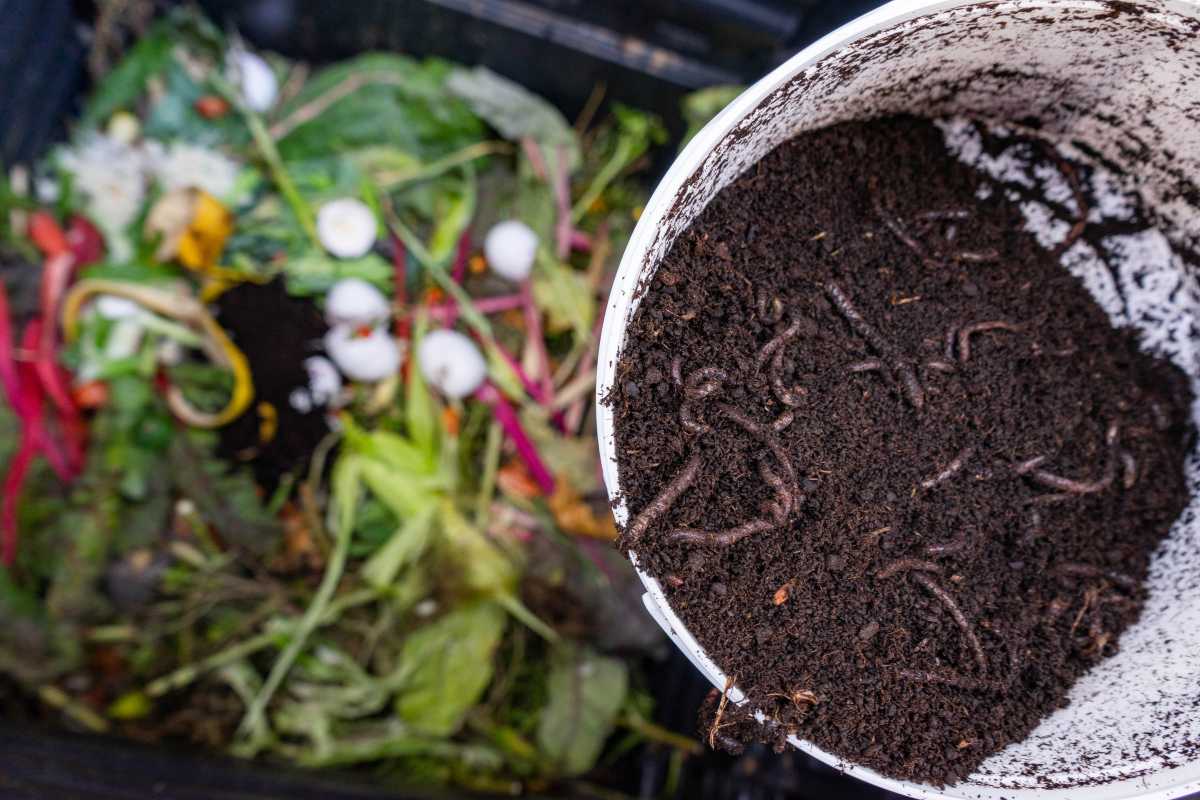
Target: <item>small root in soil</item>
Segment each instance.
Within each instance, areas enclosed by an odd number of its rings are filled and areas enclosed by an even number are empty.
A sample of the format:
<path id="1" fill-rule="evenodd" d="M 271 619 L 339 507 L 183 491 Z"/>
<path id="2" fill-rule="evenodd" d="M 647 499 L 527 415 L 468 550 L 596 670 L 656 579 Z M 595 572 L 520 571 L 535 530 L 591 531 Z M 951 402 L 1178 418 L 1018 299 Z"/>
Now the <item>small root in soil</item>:
<path id="1" fill-rule="evenodd" d="M 968 446 L 961 451 L 945 468 L 935 475 L 921 482 L 920 486 L 925 489 L 929 489 L 952 478 L 961 471 L 965 466 L 967 461 L 974 455 L 976 448 L 973 446 Z"/>
<path id="2" fill-rule="evenodd" d="M 913 577 L 918 583 L 943 604 L 961 630 L 975 659 L 981 674 L 986 674 L 988 670 L 988 662 L 981 643 L 971 624 L 953 597 L 935 580 L 920 572 L 914 572 Z"/>

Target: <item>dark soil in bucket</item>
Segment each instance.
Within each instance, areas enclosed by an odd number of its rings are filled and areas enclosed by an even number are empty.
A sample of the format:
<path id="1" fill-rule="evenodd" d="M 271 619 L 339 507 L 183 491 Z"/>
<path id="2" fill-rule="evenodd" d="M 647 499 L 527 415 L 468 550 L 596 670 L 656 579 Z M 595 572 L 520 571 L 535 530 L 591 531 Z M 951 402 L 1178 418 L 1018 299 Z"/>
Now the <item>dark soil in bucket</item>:
<path id="1" fill-rule="evenodd" d="M 784 144 L 723 191 L 675 244 L 648 286 L 628 335 L 613 390 L 621 481 L 632 516 L 621 541 L 663 585 L 674 610 L 750 701 L 741 710 L 713 699 L 701 727 L 710 743 L 732 747 L 749 735 L 781 742 L 790 733 L 891 776 L 944 785 L 965 777 L 987 756 L 1027 735 L 1042 718 L 1062 705 L 1074 680 L 1119 647 L 1119 634 L 1139 616 L 1150 555 L 1188 501 L 1182 466 L 1192 438 L 1188 381 L 1178 368 L 1140 352 L 1133 329 L 1115 329 L 1092 297 L 1025 228 L 1020 210 L 991 179 L 952 159 L 936 126 L 911 117 L 826 128 Z M 1083 203 L 1083 169 L 1031 139 Z M 1073 223 L 1066 245 L 1096 232 Z M 766 714 L 767 725 L 745 722 L 753 708 Z"/>

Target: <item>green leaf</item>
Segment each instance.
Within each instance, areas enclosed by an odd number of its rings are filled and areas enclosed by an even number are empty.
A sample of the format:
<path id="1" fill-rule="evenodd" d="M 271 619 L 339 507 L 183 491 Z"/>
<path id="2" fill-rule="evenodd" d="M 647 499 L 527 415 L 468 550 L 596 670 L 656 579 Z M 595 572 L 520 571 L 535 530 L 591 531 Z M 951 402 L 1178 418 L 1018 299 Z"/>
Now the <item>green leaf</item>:
<path id="1" fill-rule="evenodd" d="M 449 199 L 442 197 L 442 204 L 449 207 L 440 208 L 428 249 L 430 256 L 439 263 L 445 263 L 454 253 L 459 238 L 470 223 L 475 208 L 477 192 L 473 170 L 464 169 L 462 190 Z"/>
<path id="2" fill-rule="evenodd" d="M 98 126 L 116 111 L 131 107 L 141 95 L 149 78 L 161 72 L 172 59 L 173 39 L 172 23 L 168 20 L 162 20 L 141 36 L 121 61 L 100 83 L 92 94 L 82 118 L 82 124 L 86 126 Z"/>
<path id="3" fill-rule="evenodd" d="M 617 659 L 601 656 L 582 646 L 562 646 L 555 654 L 548 680 L 548 703 L 541 713 L 537 734 L 538 747 L 563 775 L 581 775 L 594 766 L 613 727 L 628 690 L 627 666 Z"/>
<path id="4" fill-rule="evenodd" d="M 559 147 L 566 149 L 569 169 L 573 169 L 578 165 L 580 157 L 580 145 L 574 130 L 560 112 L 546 100 L 530 92 L 520 85 L 480 65 L 472 69 L 458 68 L 451 73 L 446 84 L 449 91 L 462 99 L 485 121 L 505 138 L 515 142 L 528 137 L 546 149 L 546 158 L 552 158 Z"/>
<path id="5" fill-rule="evenodd" d="M 688 127 L 680 145 L 680 149 L 714 117 L 735 99 L 744 90 L 745 86 L 733 85 L 719 85 L 698 90 L 685 95 L 681 103 L 682 114 Z"/>
<path id="6" fill-rule="evenodd" d="M 400 654 L 400 663 L 409 670 L 409 677 L 396 699 L 396 713 L 414 729 L 433 737 L 446 737 L 457 731 L 466 715 L 476 703 L 491 680 L 493 673 L 493 656 L 504 632 L 506 620 L 504 611 L 493 603 L 482 601 L 453 611 L 414 632 L 405 641 Z"/>
<path id="7" fill-rule="evenodd" d="M 404 523 L 382 547 L 367 560 L 362 569 L 362 577 L 367 584 L 378 589 L 385 589 L 392 585 L 403 566 L 414 563 L 425 551 L 429 545 L 432 537 L 432 523 L 437 507 L 431 503 L 424 511 L 408 519 Z"/>
<path id="8" fill-rule="evenodd" d="M 400 519 L 406 519 L 418 515 L 435 502 L 433 491 L 435 484 L 431 479 L 419 482 L 406 479 L 382 462 L 363 458 L 359 463 L 362 480 L 377 499 L 384 504 Z"/>
<path id="9" fill-rule="evenodd" d="M 405 394 L 405 417 L 408 433 L 417 447 L 429 453 L 435 453 L 436 446 L 437 421 L 432 397 L 420 369 L 410 368 L 407 376 Z M 418 318 L 411 340 L 411 352 L 416 353 L 425 333 L 427 322 L 423 316 Z"/>
<path id="10" fill-rule="evenodd" d="M 468 588 L 480 593 L 496 595 L 512 593 L 516 585 L 517 575 L 515 567 L 507 555 L 489 540 L 483 533 L 468 522 L 450 501 L 444 501 L 441 505 L 440 523 L 443 535 L 439 542 L 442 548 L 442 557 L 454 565 Z"/>
<path id="11" fill-rule="evenodd" d="M 299 108 L 323 109 L 314 117 L 295 126 L 279 139 L 278 148 L 285 161 L 378 146 L 389 146 L 424 160 L 445 154 L 482 138 L 484 127 L 468 107 L 444 88 L 450 67 L 445 62 L 430 60 L 419 62 L 399 55 L 372 53 L 331 66 L 314 75 L 277 118 L 286 123 Z"/>
<path id="12" fill-rule="evenodd" d="M 355 277 L 371 283 L 389 296 L 393 289 L 393 270 L 390 264 L 374 252 L 355 259 L 335 259 L 316 249 L 309 249 L 288 259 L 284 267 L 284 272 L 288 293 L 304 296 L 324 293 L 335 283 L 345 278 Z"/>
<path id="13" fill-rule="evenodd" d="M 535 303 L 547 313 L 547 330 L 551 333 L 572 330 L 579 341 L 583 341 L 590 335 L 596 309 L 596 304 L 585 276 L 557 260 L 542 247 L 539 252 L 532 282 L 532 287 Z"/>
<path id="14" fill-rule="evenodd" d="M 584 496 L 601 490 L 597 469 L 598 459 L 594 441 L 587 437 L 570 437 L 561 435 L 551 428 L 547 414 L 543 408 L 527 404 L 521 407 L 520 416 L 522 425 L 553 475 L 565 475 L 570 484 Z"/>

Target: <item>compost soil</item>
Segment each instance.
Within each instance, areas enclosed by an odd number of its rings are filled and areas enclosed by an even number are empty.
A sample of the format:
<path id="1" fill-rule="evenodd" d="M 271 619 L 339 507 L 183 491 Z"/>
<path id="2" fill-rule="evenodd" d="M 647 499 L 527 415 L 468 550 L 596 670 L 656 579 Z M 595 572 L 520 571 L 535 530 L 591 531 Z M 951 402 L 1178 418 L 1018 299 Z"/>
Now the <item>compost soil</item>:
<path id="1" fill-rule="evenodd" d="M 711 744 L 734 748 L 749 735 L 781 743 L 790 733 L 893 777 L 944 785 L 967 776 L 986 756 L 1026 736 L 1043 716 L 1064 705 L 1068 688 L 1085 670 L 1117 650 L 1120 633 L 1139 616 L 1150 554 L 1187 503 L 1183 463 L 1191 439 L 1189 382 L 1180 370 L 1140 351 L 1132 329 L 1117 329 L 1077 280 L 1025 230 L 1020 209 L 985 176 L 953 159 L 932 122 L 894 118 L 825 128 L 782 145 L 721 192 L 674 245 L 649 284 L 630 328 L 612 393 L 622 490 L 632 514 L 621 541 L 663 585 L 672 606 L 710 655 L 769 720 L 761 726 L 715 696 L 703 715 L 702 732 Z M 1084 206 L 1086 165 L 1070 163 L 1044 145 L 1046 168 L 1058 170 Z M 1076 219 L 1065 244 L 1098 233 Z"/>

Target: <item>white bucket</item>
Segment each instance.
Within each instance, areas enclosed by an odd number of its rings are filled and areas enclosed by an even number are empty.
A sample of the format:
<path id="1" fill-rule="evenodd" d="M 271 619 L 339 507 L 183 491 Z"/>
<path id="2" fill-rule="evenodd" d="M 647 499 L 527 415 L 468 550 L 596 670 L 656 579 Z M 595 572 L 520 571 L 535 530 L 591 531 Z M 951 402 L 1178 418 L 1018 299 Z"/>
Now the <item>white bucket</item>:
<path id="1" fill-rule="evenodd" d="M 1126 3 L 1085 0 L 1024 0 L 985 3 L 897 0 L 819 40 L 747 90 L 693 139 L 657 187 L 629 243 L 613 287 L 600 345 L 597 396 L 598 431 L 605 479 L 620 523 L 629 516 L 621 498 L 612 410 L 600 402 L 613 385 L 617 359 L 638 300 L 638 292 L 672 244 L 719 191 L 778 144 L 800 133 L 843 121 L 906 112 L 935 117 L 958 115 L 996 120 L 1037 117 L 1050 137 L 1083 140 L 1127 174 L 1158 218 L 1157 226 L 1175 242 L 1197 250 L 1200 240 L 1200 2 L 1167 0 Z M 945 789 L 890 778 L 846 762 L 802 740 L 791 739 L 797 748 L 860 779 L 911 797 L 983 800 L 1115 800 L 1127 798 L 1176 798 L 1200 789 L 1200 499 L 1200 459 L 1194 455 L 1188 471 L 1194 498 L 1155 557 L 1149 578 L 1150 598 L 1139 622 L 1123 634 L 1120 652 L 1085 675 L 1071 690 L 1069 707 L 1048 717 L 1028 738 L 987 759 L 967 780 Z M 645 606 L 681 650 L 717 688 L 726 687 L 726 677 L 673 612 L 656 580 L 638 571 L 646 587 Z M 1169 355 L 1200 385 L 1200 337 L 1185 326 Z M 1200 298 L 1197 280 L 1178 260 L 1158 269 L 1186 275 L 1185 288 Z M 743 695 L 734 687 L 729 699 L 740 703 Z"/>

